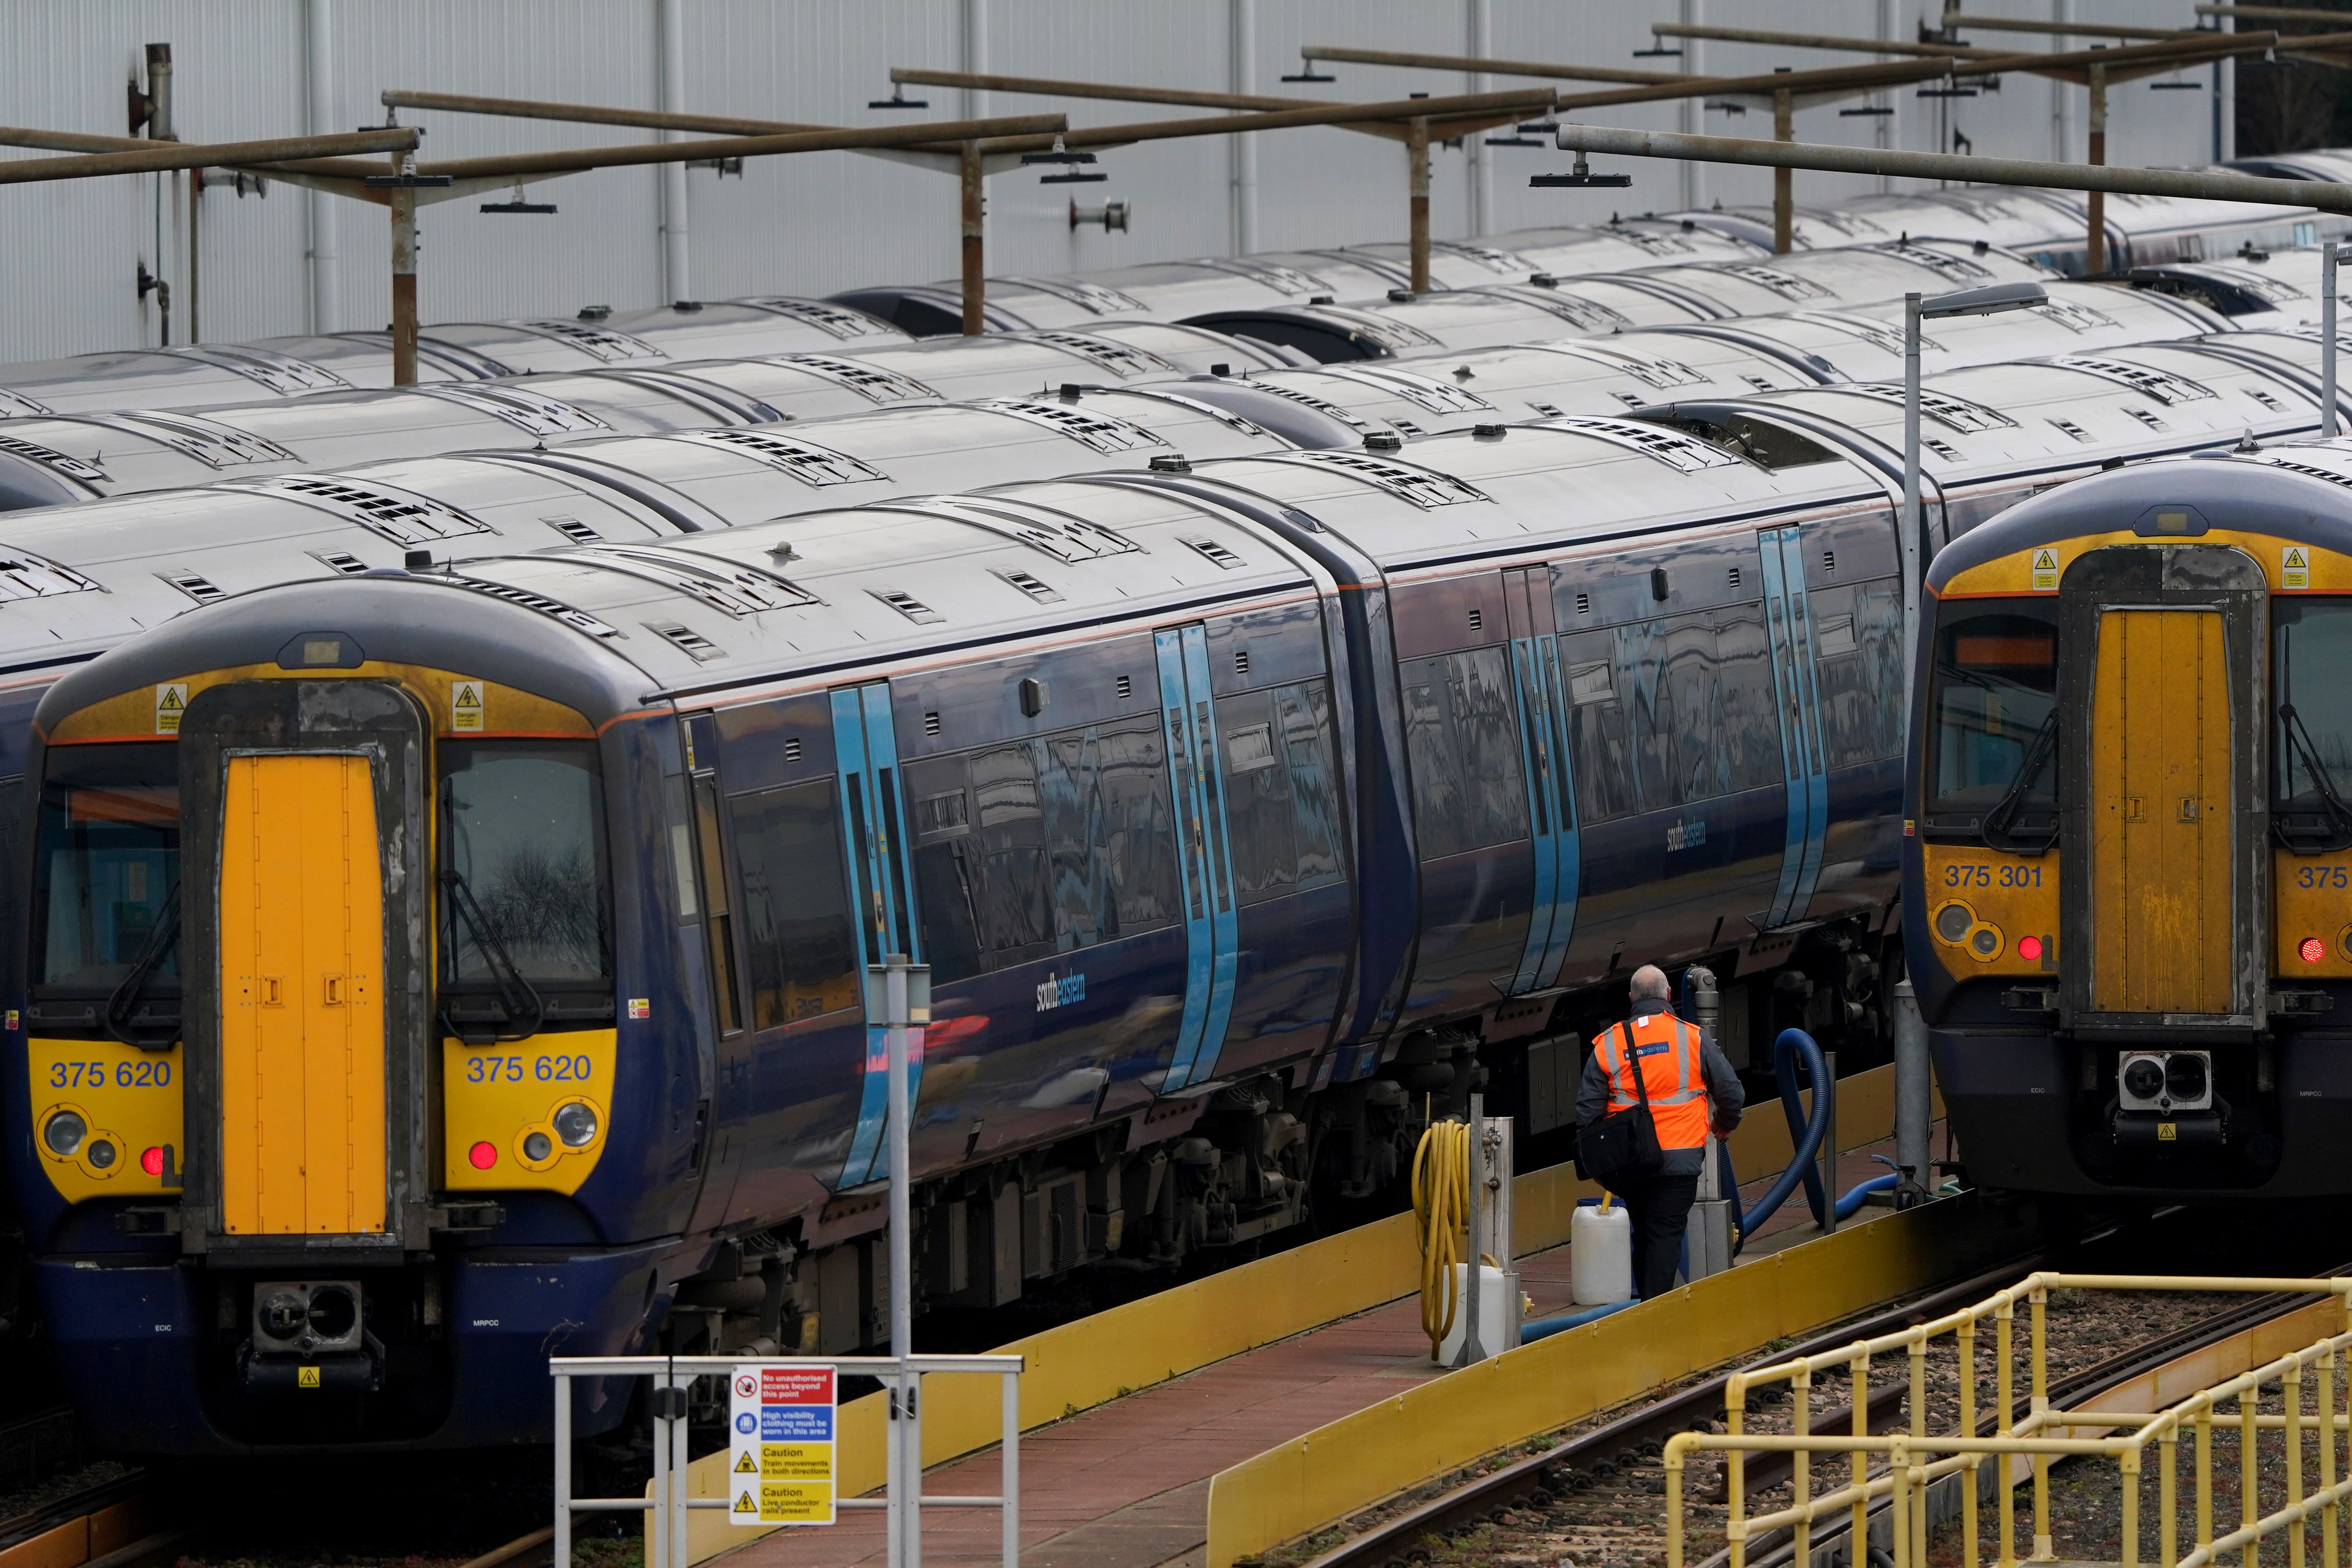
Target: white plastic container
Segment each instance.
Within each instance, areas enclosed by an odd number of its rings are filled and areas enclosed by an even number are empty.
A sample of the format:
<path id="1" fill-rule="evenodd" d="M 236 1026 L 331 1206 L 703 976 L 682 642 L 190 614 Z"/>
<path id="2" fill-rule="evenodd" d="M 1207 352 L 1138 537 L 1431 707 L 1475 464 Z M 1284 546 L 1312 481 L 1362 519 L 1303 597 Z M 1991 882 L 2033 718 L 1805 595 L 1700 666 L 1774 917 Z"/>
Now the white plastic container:
<path id="1" fill-rule="evenodd" d="M 1633 1295 L 1632 1266 L 1630 1217 L 1622 1205 L 1612 1204 L 1605 1209 L 1596 1205 L 1578 1206 L 1571 1218 L 1570 1236 L 1571 1286 L 1574 1301 L 1580 1306 L 1598 1306 L 1627 1300 Z"/>
<path id="2" fill-rule="evenodd" d="M 1517 1346 L 1516 1336 L 1507 1338 L 1509 1281 L 1500 1269 L 1482 1265 L 1480 1270 L 1480 1339 L 1482 1351 L 1488 1358 Z M 1439 1365 L 1452 1366 L 1464 1342 L 1469 1320 L 1467 1265 L 1457 1264 L 1451 1266 L 1457 1303 L 1454 1324 L 1440 1347 Z"/>

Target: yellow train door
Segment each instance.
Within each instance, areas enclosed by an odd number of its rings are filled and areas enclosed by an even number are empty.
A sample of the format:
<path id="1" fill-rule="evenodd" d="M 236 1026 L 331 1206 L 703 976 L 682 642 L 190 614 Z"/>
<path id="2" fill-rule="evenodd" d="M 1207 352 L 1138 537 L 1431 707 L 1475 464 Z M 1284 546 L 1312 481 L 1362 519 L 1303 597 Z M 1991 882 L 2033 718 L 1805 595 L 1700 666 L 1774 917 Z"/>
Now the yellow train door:
<path id="1" fill-rule="evenodd" d="M 221 1192 L 223 1229 L 233 1236 L 382 1233 L 387 1222 L 385 1027 L 381 992 L 385 897 L 369 760 L 356 754 L 229 755 L 225 784 L 219 889 L 221 1034 Z"/>
<path id="2" fill-rule="evenodd" d="M 2102 1013 L 2221 1015 L 2232 1012 L 2232 872 L 2231 715 L 2224 618 L 2216 609 L 2116 608 L 2099 612 L 2091 739 L 2092 1007 Z"/>

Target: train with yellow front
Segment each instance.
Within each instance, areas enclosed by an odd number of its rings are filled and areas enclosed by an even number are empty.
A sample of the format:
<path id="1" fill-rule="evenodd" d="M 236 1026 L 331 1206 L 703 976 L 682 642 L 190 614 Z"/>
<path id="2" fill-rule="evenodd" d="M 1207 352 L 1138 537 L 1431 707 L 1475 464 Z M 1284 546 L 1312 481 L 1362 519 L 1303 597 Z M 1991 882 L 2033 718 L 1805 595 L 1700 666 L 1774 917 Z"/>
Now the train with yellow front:
<path id="1" fill-rule="evenodd" d="M 2079 1201 L 2305 1197 L 2341 1193 L 2352 1120 L 2352 452 L 2340 441 L 2257 447 L 2242 447 L 2103 474 L 2032 499 L 1950 544 L 1927 573 L 1906 768 L 1904 895 L 1906 956 L 1963 1163 L 1979 1184 Z"/>

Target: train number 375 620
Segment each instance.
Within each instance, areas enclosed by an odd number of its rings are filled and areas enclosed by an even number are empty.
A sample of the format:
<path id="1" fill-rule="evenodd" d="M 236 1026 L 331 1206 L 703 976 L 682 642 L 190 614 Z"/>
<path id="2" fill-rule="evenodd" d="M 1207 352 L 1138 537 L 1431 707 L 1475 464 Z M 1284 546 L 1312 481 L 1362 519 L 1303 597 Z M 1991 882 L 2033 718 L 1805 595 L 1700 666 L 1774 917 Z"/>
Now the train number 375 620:
<path id="1" fill-rule="evenodd" d="M 467 1082 L 477 1084 L 525 1081 L 586 1082 L 592 1078 L 592 1059 L 584 1055 L 541 1056 L 530 1059 L 520 1056 L 472 1056 L 467 1058 Z"/>
<path id="2" fill-rule="evenodd" d="M 2042 886 L 2042 867 L 2037 864 L 2005 863 L 1998 866 L 1954 863 L 1946 867 L 1945 885 L 1948 888 L 2038 888 Z"/>

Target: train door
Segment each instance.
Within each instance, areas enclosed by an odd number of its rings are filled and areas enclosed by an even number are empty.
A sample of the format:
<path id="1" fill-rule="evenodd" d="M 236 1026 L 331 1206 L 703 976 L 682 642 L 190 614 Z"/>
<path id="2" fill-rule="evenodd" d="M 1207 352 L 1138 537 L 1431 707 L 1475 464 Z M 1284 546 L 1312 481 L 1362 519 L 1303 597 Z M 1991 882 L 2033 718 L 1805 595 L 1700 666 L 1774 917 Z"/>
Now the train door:
<path id="1" fill-rule="evenodd" d="M 1186 932 L 1187 974 L 1178 1039 L 1162 1090 L 1173 1091 L 1213 1078 L 1228 1027 L 1238 966 L 1238 928 L 1204 627 L 1195 625 L 1155 633 L 1155 647 L 1171 778 L 1177 815 L 1177 855 Z"/>
<path id="2" fill-rule="evenodd" d="M 1508 994 L 1516 995 L 1554 985 L 1573 932 L 1580 870 L 1577 817 L 1563 725 L 1561 681 L 1549 566 L 1505 571 L 1504 592 L 1524 768 L 1530 807 L 1535 882 L 1533 915 Z"/>
<path id="3" fill-rule="evenodd" d="M 1821 872 L 1827 826 L 1829 795 L 1815 682 L 1814 648 L 1799 528 L 1761 530 L 1759 540 L 1765 599 L 1765 616 L 1780 724 L 1786 797 L 1785 837 L 1781 872 L 1764 925 L 1768 930 L 1804 919 Z"/>
<path id="4" fill-rule="evenodd" d="M 385 1041 L 382 973 L 385 895 L 369 761 L 365 755 L 297 753 L 228 757 L 222 810 L 219 934 L 222 1229 L 241 1236 L 382 1233 L 387 1225 Z"/>
<path id="5" fill-rule="evenodd" d="M 2064 1009 L 2072 1015 L 2259 1021 L 2268 955 L 2256 912 L 2268 907 L 2266 824 L 2261 807 L 2262 688 L 2267 596 L 2263 569 L 2235 547 L 2109 547 L 2090 552 L 2072 563 L 2061 578 L 2062 922 L 2089 951 L 2088 964 L 2068 968 Z"/>
<path id="6" fill-rule="evenodd" d="M 2209 609 L 2108 609 L 2100 616 L 2092 716 L 2093 1000 L 2101 1012 L 2219 1014 L 2230 1011 L 2229 948 L 2226 920 L 2208 922 L 2227 907 L 2231 869 L 2224 804 L 2230 796 L 2228 677 L 2220 614 Z"/>
<path id="7" fill-rule="evenodd" d="M 905 816 L 887 681 L 832 692 L 835 747 L 843 809 L 843 834 L 854 900 L 857 973 L 896 952 L 923 963 L 913 902 L 910 858 L 906 852 Z M 869 1018 L 858 1114 L 839 1185 L 849 1189 L 878 1177 L 887 1097 L 887 1058 L 884 1029 Z M 909 1095 L 919 1100 L 923 1029 L 909 1031 Z"/>

